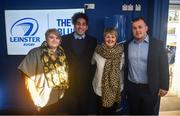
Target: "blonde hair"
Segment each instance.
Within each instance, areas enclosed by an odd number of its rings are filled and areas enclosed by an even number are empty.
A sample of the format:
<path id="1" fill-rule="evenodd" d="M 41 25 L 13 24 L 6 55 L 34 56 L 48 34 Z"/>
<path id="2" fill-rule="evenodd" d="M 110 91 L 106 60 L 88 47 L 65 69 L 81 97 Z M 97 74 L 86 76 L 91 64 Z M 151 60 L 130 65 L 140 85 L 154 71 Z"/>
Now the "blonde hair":
<path id="1" fill-rule="evenodd" d="M 114 34 L 116 36 L 116 40 L 118 38 L 118 34 L 116 29 L 112 27 L 108 27 L 107 29 L 106 27 L 103 34 L 104 38 L 107 34 L 111 33 L 109 34 Z"/>

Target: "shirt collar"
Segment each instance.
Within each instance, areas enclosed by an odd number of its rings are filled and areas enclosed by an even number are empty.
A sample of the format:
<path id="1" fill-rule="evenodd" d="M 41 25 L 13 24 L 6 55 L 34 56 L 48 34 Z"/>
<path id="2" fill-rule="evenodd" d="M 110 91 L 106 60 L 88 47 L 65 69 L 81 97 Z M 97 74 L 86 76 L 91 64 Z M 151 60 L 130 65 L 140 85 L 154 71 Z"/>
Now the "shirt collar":
<path id="1" fill-rule="evenodd" d="M 149 43 L 149 36 L 147 35 L 144 40 L 144 42 Z"/>
<path id="2" fill-rule="evenodd" d="M 85 34 L 81 35 L 82 36 L 78 35 L 75 31 L 74 33 L 74 38 L 77 39 L 84 39 L 85 38 Z"/>
<path id="3" fill-rule="evenodd" d="M 149 37 L 148 34 L 142 42 L 149 43 Z M 134 43 L 138 43 L 134 38 L 133 41 Z"/>

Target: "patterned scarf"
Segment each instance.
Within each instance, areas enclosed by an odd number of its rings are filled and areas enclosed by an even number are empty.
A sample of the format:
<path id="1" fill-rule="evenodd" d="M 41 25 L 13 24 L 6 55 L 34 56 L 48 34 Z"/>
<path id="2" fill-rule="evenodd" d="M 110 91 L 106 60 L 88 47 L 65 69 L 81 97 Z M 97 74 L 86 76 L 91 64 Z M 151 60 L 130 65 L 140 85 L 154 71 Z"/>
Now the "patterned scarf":
<path id="1" fill-rule="evenodd" d="M 43 67 L 45 75 L 45 77 L 47 81 L 49 87 L 56 87 L 60 89 L 67 89 L 69 87 L 68 78 L 68 70 L 66 58 L 64 51 L 62 48 L 62 47 L 59 46 L 56 51 L 56 58 L 54 59 L 53 60 L 52 55 L 54 55 L 54 52 L 50 50 L 47 46 L 47 43 L 45 42 L 43 42 L 41 46 L 41 62 L 43 63 Z"/>
<path id="2" fill-rule="evenodd" d="M 102 82 L 102 105 L 105 107 L 110 107 L 116 102 L 120 102 L 121 97 L 120 92 L 120 78 L 123 78 L 121 77 L 120 76 L 120 60 L 122 56 L 123 52 L 123 47 L 122 47 L 117 44 L 112 48 L 108 48 L 104 43 L 102 45 L 98 45 L 96 48 L 96 52 L 106 59 L 106 60 L 103 73 Z"/>

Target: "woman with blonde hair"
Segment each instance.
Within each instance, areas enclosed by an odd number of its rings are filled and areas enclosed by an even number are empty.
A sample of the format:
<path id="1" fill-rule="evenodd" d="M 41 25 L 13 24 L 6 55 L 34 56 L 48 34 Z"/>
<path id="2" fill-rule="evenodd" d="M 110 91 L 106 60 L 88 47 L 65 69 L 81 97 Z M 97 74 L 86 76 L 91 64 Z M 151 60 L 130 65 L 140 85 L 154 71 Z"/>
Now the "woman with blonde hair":
<path id="1" fill-rule="evenodd" d="M 104 40 L 102 44 L 97 46 L 94 53 L 92 60 L 92 64 L 96 64 L 97 67 L 93 82 L 93 87 L 94 91 L 97 96 L 98 100 L 98 114 L 115 114 L 118 106 L 118 103 L 120 103 L 121 97 L 121 92 L 123 88 L 123 71 L 124 57 L 123 46 L 118 44 L 117 41 L 117 35 L 118 37 L 117 31 L 113 28 L 106 28 L 104 32 Z"/>

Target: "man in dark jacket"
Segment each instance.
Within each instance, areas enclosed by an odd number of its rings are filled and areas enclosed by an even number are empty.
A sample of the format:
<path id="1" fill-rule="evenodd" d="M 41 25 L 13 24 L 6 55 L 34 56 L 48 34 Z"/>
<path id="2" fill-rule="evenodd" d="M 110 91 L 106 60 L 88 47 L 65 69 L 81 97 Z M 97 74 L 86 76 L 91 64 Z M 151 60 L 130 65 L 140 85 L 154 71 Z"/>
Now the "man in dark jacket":
<path id="1" fill-rule="evenodd" d="M 169 80 L 168 61 L 166 51 L 165 49 L 162 41 L 149 37 L 147 33 L 148 29 L 148 27 L 144 19 L 145 18 L 139 17 L 141 18 L 137 18 L 132 21 L 132 26 L 133 40 L 128 43 L 125 47 L 125 57 L 126 61 L 125 65 L 126 69 L 125 74 L 125 79 L 126 79 L 125 83 L 128 100 L 129 109 L 129 113 L 135 115 L 146 115 L 146 114 L 150 115 L 155 114 L 154 109 L 159 97 L 162 97 L 166 95 L 169 88 Z"/>
<path id="2" fill-rule="evenodd" d="M 91 65 L 91 59 L 97 43 L 95 38 L 87 34 L 86 32 L 88 28 L 88 17 L 83 13 L 75 13 L 72 18 L 72 22 L 74 26 L 74 32 L 70 34 L 63 36 L 62 45 L 65 51 L 65 53 L 67 57 L 69 68 L 69 74 L 70 86 L 68 91 L 67 92 L 67 98 L 70 102 L 74 102 L 70 104 L 71 106 L 69 113 L 72 114 L 87 114 L 89 105 L 89 100 L 92 93 L 92 79 L 94 75 L 93 72 L 93 68 Z"/>

